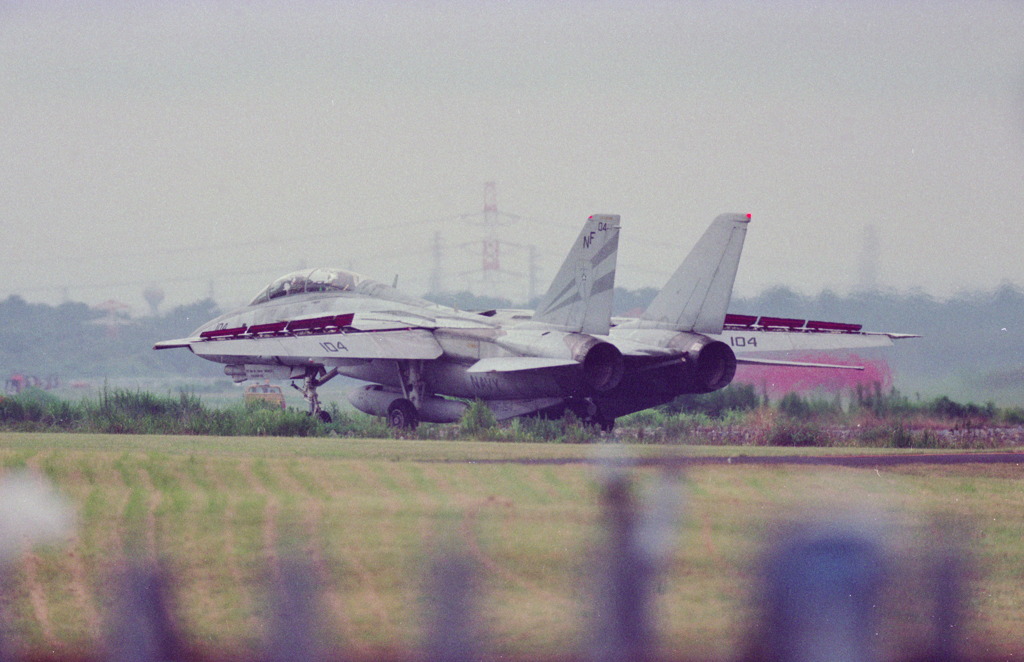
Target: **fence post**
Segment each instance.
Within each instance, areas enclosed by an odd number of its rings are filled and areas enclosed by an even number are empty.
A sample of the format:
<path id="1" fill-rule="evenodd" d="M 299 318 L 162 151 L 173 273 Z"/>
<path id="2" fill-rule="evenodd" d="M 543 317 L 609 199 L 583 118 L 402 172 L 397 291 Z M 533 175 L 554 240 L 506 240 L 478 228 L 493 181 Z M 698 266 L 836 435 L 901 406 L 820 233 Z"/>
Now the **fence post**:
<path id="1" fill-rule="evenodd" d="M 480 659 L 479 642 L 474 605 L 474 565 L 466 554 L 450 549 L 437 556 L 430 566 L 426 582 L 427 614 L 424 647 L 427 662 L 470 662 Z"/>
<path id="2" fill-rule="evenodd" d="M 931 615 L 933 630 L 928 656 L 937 662 L 950 662 L 959 659 L 958 640 L 962 637 L 965 596 L 964 581 L 970 570 L 970 559 L 966 558 L 964 542 L 965 531 L 956 521 L 944 521 L 937 524 L 933 539 L 940 541 L 929 556 L 929 581 L 935 608 Z"/>
<path id="3" fill-rule="evenodd" d="M 747 659 L 777 662 L 873 662 L 878 658 L 875 643 L 878 599 L 883 570 L 881 545 L 875 536 L 852 527 L 825 525 L 813 526 L 794 532 L 767 554 L 763 569 L 764 577 L 760 606 L 763 612 L 761 628 Z"/>
<path id="4" fill-rule="evenodd" d="M 110 657 L 111 662 L 159 662 L 182 659 L 184 650 L 178 627 L 172 615 L 169 581 L 163 570 L 155 566 L 135 561 L 129 563 L 121 572 L 116 584 L 117 590 L 116 610 L 109 643 Z"/>
<path id="5" fill-rule="evenodd" d="M 272 594 L 272 616 L 267 659 L 271 662 L 310 662 L 322 659 L 323 653 L 320 637 L 321 613 L 319 609 L 318 594 L 313 571 L 308 563 L 291 556 L 285 556 L 280 563 L 280 575 L 274 586 Z"/>
<path id="6" fill-rule="evenodd" d="M 679 480 L 676 472 L 665 472 L 641 508 L 636 505 L 629 477 L 623 471 L 611 471 L 605 479 L 602 494 L 603 519 L 606 539 L 591 567 L 595 584 L 595 611 L 589 656 L 596 662 L 641 662 L 652 658 L 656 645 L 651 606 L 654 585 L 670 548 L 672 530 L 678 515 Z"/>

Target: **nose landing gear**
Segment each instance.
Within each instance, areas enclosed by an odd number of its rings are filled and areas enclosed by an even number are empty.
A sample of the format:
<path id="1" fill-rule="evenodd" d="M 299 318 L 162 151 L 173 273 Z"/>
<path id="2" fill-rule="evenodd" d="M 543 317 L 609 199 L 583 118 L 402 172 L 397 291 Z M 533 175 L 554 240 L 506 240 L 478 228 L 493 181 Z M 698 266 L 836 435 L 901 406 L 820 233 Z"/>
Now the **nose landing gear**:
<path id="1" fill-rule="evenodd" d="M 308 368 L 301 387 L 292 382 L 292 386 L 302 394 L 309 404 L 310 408 L 309 415 L 314 416 L 325 423 L 333 422 L 330 413 L 323 409 L 320 404 L 317 389 L 338 375 L 337 367 L 326 373 L 323 367 Z"/>

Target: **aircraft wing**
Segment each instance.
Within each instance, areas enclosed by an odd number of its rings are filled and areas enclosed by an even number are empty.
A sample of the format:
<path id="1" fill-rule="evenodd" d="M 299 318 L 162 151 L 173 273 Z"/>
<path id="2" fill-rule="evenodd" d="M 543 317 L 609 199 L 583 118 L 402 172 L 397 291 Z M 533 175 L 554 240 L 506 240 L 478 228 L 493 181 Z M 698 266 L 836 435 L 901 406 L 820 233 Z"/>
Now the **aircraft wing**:
<path id="1" fill-rule="evenodd" d="M 205 339 L 189 339 L 165 341 L 156 345 L 156 350 L 177 347 L 188 347 L 199 356 L 276 357 L 306 358 L 316 361 L 330 359 L 436 359 L 444 352 L 429 330 L 403 328 L 383 331 L 245 338 Z"/>
<path id="2" fill-rule="evenodd" d="M 818 368 L 858 370 L 862 371 L 866 368 L 859 366 L 802 362 L 765 359 L 736 356 L 737 364 L 748 365 L 783 366 L 790 367 Z"/>
<path id="3" fill-rule="evenodd" d="M 893 340 L 888 334 L 862 333 L 818 333 L 799 331 L 726 330 L 719 334 L 710 335 L 711 337 L 730 345 L 738 355 L 751 353 L 799 351 L 828 351 L 866 349 L 892 346 Z"/>

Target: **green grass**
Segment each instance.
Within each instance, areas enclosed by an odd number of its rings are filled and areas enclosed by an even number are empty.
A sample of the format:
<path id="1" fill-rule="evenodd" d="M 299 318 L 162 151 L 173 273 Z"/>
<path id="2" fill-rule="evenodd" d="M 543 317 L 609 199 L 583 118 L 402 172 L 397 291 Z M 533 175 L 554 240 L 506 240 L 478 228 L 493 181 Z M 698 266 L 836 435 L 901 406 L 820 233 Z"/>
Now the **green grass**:
<path id="1" fill-rule="evenodd" d="M 1008 447 L 1019 443 L 1024 411 L 1018 408 L 1000 409 L 993 405 L 960 404 L 944 396 L 928 402 L 914 402 L 894 390 L 883 394 L 880 383 L 873 390 L 860 388 L 844 404 L 839 396 L 823 400 L 791 393 L 774 404 L 761 399 L 749 385 L 738 385 L 701 396 L 682 396 L 672 403 L 619 418 L 614 439 L 623 443 L 670 445 L 690 444 L 717 445 L 736 443 L 751 446 L 872 446 L 894 448 Z M 421 424 L 415 432 L 391 430 L 382 418 L 342 410 L 332 404 L 327 407 L 334 420 L 329 425 L 295 407 L 284 410 L 261 403 L 235 403 L 219 408 L 209 406 L 193 393 L 158 395 L 148 392 L 104 388 L 95 400 L 64 401 L 46 391 L 31 389 L 11 397 L 0 396 L 0 430 L 24 432 L 60 432 L 162 435 L 208 435 L 254 437 L 414 438 L 424 440 L 474 440 L 504 442 L 538 442 L 578 444 L 608 439 L 570 413 L 558 420 L 524 418 L 498 423 L 483 402 L 473 402 L 459 424 Z"/>
<path id="2" fill-rule="evenodd" d="M 452 544 L 472 554 L 480 572 L 482 618 L 496 652 L 529 656 L 577 650 L 584 636 L 590 602 L 585 562 L 598 535 L 599 469 L 587 464 L 490 464 L 485 460 L 810 453 L 877 453 L 880 449 L 628 446 L 258 437 L 194 437 L 0 432 L 0 464 L 8 471 L 22 467 L 43 471 L 75 505 L 80 525 L 74 540 L 41 553 L 31 570 L 22 559 L 12 577 L 16 590 L 7 597 L 16 645 L 30 648 L 96 646 L 102 634 L 88 613 L 102 614 L 112 600 L 104 587 L 128 549 L 165 559 L 177 580 L 179 610 L 186 632 L 203 645 L 245 649 L 259 642 L 267 609 L 264 580 L 289 547 L 318 564 L 324 600 L 329 638 L 364 654 L 414 648 L 421 637 L 423 566 L 431 553 Z M 916 465 L 888 469 L 734 465 L 695 466 L 685 471 L 683 513 L 673 556 L 657 597 L 664 651 L 719 660 L 733 656 L 749 622 L 751 567 L 766 541 L 790 520 L 846 514 L 878 526 L 896 557 L 909 558 L 928 548 L 935 536 L 935 522 L 952 517 L 963 523 L 979 573 L 971 584 L 975 626 L 969 631 L 991 651 L 1015 650 L 1024 621 L 1023 467 L 973 464 L 959 467 Z M 898 595 L 920 595 L 918 573 L 909 573 L 886 594 L 886 608 L 905 617 L 896 627 L 905 637 L 915 636 L 914 609 L 896 606 Z M 656 468 L 630 470 L 642 486 L 657 476 Z M 29 599 L 32 581 L 43 591 L 45 614 Z"/>

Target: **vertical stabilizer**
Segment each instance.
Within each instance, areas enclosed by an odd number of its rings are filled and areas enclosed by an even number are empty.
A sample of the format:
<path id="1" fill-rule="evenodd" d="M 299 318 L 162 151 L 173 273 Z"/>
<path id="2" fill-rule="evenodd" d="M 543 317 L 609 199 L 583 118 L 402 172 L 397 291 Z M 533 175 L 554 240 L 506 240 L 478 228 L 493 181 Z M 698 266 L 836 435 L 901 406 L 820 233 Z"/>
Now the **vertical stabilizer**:
<path id="1" fill-rule="evenodd" d="M 609 334 L 620 224 L 620 215 L 594 215 L 588 219 L 547 292 L 540 300 L 532 321 L 558 326 L 564 330 L 595 335 L 605 335 Z"/>
<path id="2" fill-rule="evenodd" d="M 661 327 L 711 334 L 721 333 L 730 299 L 747 228 L 750 220 L 750 214 L 723 214 L 716 218 L 645 312 L 641 319 Z"/>

